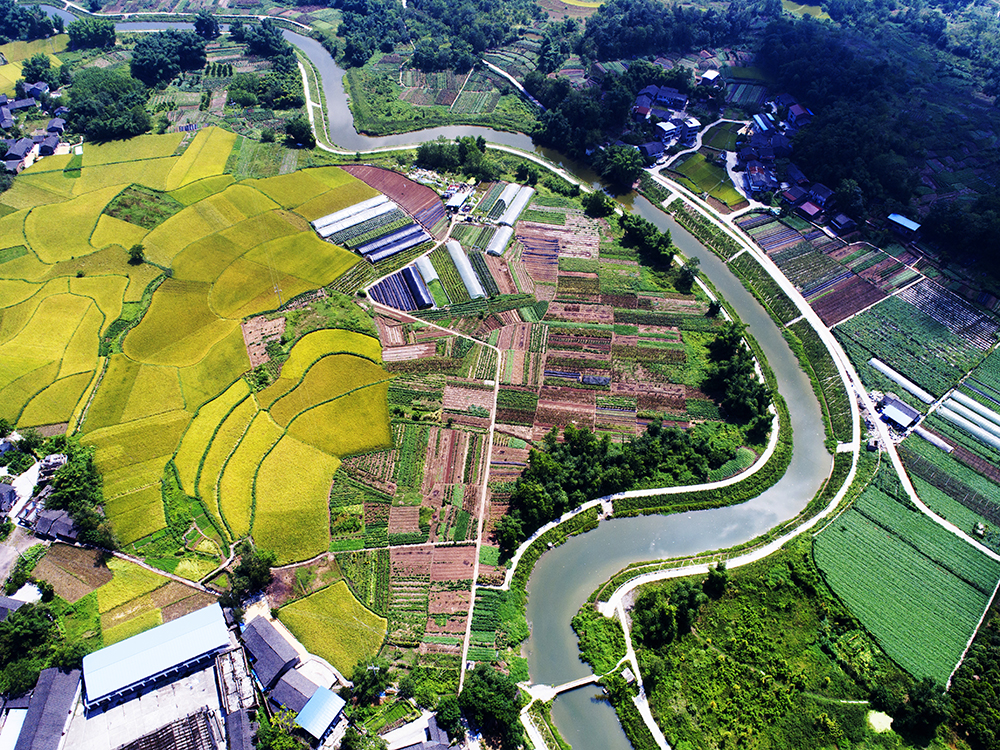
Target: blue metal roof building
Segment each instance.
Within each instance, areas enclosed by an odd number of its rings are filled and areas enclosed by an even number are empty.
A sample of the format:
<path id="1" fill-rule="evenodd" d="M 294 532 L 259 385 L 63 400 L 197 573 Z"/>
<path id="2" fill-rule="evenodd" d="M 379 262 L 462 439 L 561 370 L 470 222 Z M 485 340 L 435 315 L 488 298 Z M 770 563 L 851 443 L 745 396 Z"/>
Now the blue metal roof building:
<path id="1" fill-rule="evenodd" d="M 83 660 L 83 668 L 87 707 L 107 706 L 132 693 L 153 687 L 157 681 L 167 676 L 178 676 L 198 664 L 207 662 L 230 647 L 229 633 L 220 606 L 216 603 L 85 656 Z"/>
<path id="2" fill-rule="evenodd" d="M 344 700 L 327 688 L 319 687 L 296 717 L 295 722 L 316 739 L 322 739 L 336 721 L 346 704 Z"/>

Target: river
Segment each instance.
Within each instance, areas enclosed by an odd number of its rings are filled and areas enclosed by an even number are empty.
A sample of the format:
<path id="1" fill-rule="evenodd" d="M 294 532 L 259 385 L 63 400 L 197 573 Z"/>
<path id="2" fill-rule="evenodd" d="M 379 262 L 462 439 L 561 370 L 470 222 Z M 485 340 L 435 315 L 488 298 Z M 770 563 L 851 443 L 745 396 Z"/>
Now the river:
<path id="1" fill-rule="evenodd" d="M 525 647 L 532 681 L 555 685 L 586 675 L 590 668 L 578 660 L 577 640 L 569 622 L 598 585 L 632 562 L 698 553 L 732 546 L 749 540 L 797 514 L 816 493 L 832 468 L 832 458 L 825 448 L 821 412 L 810 383 L 774 322 L 724 263 L 675 222 L 645 198 L 631 194 L 621 201 L 662 229 L 670 229 L 675 244 L 685 256 L 700 258 L 702 271 L 729 302 L 760 345 L 776 377 L 779 391 L 790 408 L 794 442 L 791 463 L 783 478 L 757 498 L 737 506 L 665 516 L 647 516 L 603 521 L 596 530 L 574 538 L 540 558 L 530 578 L 527 614 L 532 634 Z M 317 41 L 287 30 L 284 37 L 307 55 L 319 72 L 325 94 L 331 137 L 337 146 L 351 151 L 417 144 L 441 136 L 470 135 L 542 155 L 592 185 L 598 180 L 596 174 L 554 151 L 536 147 L 528 136 L 469 126 L 441 127 L 394 136 L 370 137 L 356 132 L 343 85 L 344 72 Z M 610 706 L 593 698 L 598 688 L 588 686 L 558 697 L 552 715 L 566 740 L 577 750 L 627 750 L 630 746 Z M 192 28 L 192 24 L 127 22 L 115 25 L 121 31 Z M 41 6 L 66 17 L 65 11 Z"/>

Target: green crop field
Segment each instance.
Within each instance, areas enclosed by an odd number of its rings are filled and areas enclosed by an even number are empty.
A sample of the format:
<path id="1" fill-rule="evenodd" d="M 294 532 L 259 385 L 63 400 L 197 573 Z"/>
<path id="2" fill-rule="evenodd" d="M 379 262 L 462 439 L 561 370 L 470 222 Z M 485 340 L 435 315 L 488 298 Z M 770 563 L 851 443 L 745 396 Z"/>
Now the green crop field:
<path id="1" fill-rule="evenodd" d="M 848 512 L 840 516 L 815 539 L 815 559 L 831 587 L 851 609 L 892 658 L 914 675 L 931 677 L 943 685 L 955 667 L 990 600 L 1000 574 L 1000 565 L 900 501 L 897 496 L 902 489 L 885 480 L 881 489 L 875 481 Z"/>
<path id="2" fill-rule="evenodd" d="M 683 163 L 671 167 L 672 170 L 686 177 L 695 185 L 697 190 L 707 193 L 731 207 L 745 200 L 741 194 L 734 188 L 725 169 L 714 164 L 707 162 L 703 154 L 697 153 L 687 158 Z"/>
<path id="3" fill-rule="evenodd" d="M 255 541 L 262 547 L 277 553 L 279 564 L 307 559 L 327 549 L 329 544 L 328 495 L 333 476 L 340 464 L 339 459 L 285 434 L 261 462 L 254 482 L 254 492 L 256 507 L 253 528 Z M 288 522 L 294 517 L 295 524 Z"/>
<path id="4" fill-rule="evenodd" d="M 387 621 L 363 607 L 353 595 L 345 582 L 341 581 L 284 607 L 279 611 L 279 619 L 284 623 L 309 651 L 323 657 L 342 673 L 349 673 L 358 661 L 375 657 L 383 642 L 387 631 Z"/>

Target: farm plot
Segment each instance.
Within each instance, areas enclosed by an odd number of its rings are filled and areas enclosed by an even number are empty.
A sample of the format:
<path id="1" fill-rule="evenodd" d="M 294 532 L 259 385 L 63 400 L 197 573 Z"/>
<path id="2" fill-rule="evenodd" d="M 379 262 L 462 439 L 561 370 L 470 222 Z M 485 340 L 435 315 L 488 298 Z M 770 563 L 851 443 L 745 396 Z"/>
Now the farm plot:
<path id="1" fill-rule="evenodd" d="M 846 279 L 842 279 L 823 289 L 814 289 L 808 301 L 811 306 L 827 326 L 833 326 L 885 298 L 886 294 L 865 279 L 853 275 Z"/>
<path id="2" fill-rule="evenodd" d="M 897 297 L 908 302 L 925 314 L 944 326 L 954 335 L 962 339 L 968 344 L 984 352 L 989 350 L 997 341 L 1000 330 L 1000 322 L 995 318 L 980 312 L 956 295 L 944 289 L 928 278 L 901 291 Z"/>
<path id="3" fill-rule="evenodd" d="M 991 597 L 1000 573 L 1000 566 L 925 517 L 906 508 L 898 498 L 901 490 L 883 469 L 879 479 L 864 492 L 854 508 L 840 516 L 815 539 L 815 557 L 830 586 L 858 617 L 891 657 L 915 676 L 929 676 L 944 685 L 961 655 Z"/>
<path id="4" fill-rule="evenodd" d="M 943 324 L 902 299 L 890 297 L 873 307 L 834 328 L 835 335 L 842 341 L 856 344 L 862 351 L 853 353 L 852 358 L 861 369 L 869 357 L 873 356 L 887 363 L 898 372 L 903 372 L 921 387 L 936 395 L 941 395 L 976 364 L 982 356 L 982 350 L 965 338 L 954 334 Z"/>
<path id="5" fill-rule="evenodd" d="M 727 87 L 726 94 L 726 102 L 742 108 L 759 108 L 766 100 L 768 95 L 768 91 L 766 86 L 735 81 Z"/>
<path id="6" fill-rule="evenodd" d="M 465 83 L 465 88 L 458 95 L 451 105 L 452 112 L 459 114 L 467 114 L 471 115 L 489 113 L 494 111 L 501 98 L 501 91 L 497 86 L 493 75 L 484 71 L 475 71 Z"/>
<path id="7" fill-rule="evenodd" d="M 283 607 L 277 613 L 279 618 L 309 651 L 323 657 L 342 673 L 349 673 L 358 661 L 374 658 L 381 646 L 386 636 L 386 620 L 367 609 L 356 599 L 343 580 Z"/>
<path id="8" fill-rule="evenodd" d="M 825 254 L 815 251 L 809 243 L 801 242 L 788 249 L 773 253 L 771 257 L 785 275 L 807 299 L 832 285 L 853 275 L 851 271 L 845 268 Z"/>
<path id="9" fill-rule="evenodd" d="M 737 191 L 731 181 L 725 168 L 706 160 L 705 154 L 696 153 L 685 158 L 680 164 L 672 165 L 670 169 L 691 181 L 699 192 L 707 193 L 731 207 L 745 201 L 744 196 Z"/>
<path id="10" fill-rule="evenodd" d="M 445 215 L 444 205 L 436 192 L 430 188 L 410 180 L 395 172 L 377 167 L 362 165 L 346 165 L 344 170 L 388 197 L 397 204 L 433 235 L 436 227 L 440 233 L 439 224 Z"/>

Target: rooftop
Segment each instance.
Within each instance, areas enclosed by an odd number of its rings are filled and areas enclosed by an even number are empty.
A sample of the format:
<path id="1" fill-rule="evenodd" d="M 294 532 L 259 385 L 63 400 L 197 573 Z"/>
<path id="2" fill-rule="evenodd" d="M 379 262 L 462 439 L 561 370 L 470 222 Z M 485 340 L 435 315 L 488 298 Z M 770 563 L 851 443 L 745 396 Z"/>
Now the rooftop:
<path id="1" fill-rule="evenodd" d="M 322 738 L 346 705 L 344 700 L 327 688 L 319 687 L 295 719 L 297 725 L 301 727 L 318 740 Z"/>
<path id="2" fill-rule="evenodd" d="M 271 686 L 283 671 L 298 661 L 298 653 L 265 617 L 256 617 L 243 629 L 242 638 L 254 661 L 253 667 L 260 681 L 266 688 Z"/>
<path id="3" fill-rule="evenodd" d="M 58 750 L 62 742 L 63 733 L 77 696 L 80 680 L 80 671 L 76 670 L 66 673 L 54 668 L 49 668 L 41 671 L 30 701 L 22 730 L 15 746 L 15 750 Z"/>
<path id="4" fill-rule="evenodd" d="M 915 232 L 919 230 L 921 226 L 919 223 L 915 222 L 904 216 L 896 213 L 888 215 L 888 220 L 911 231 Z"/>
<path id="5" fill-rule="evenodd" d="M 201 656 L 230 647 L 230 640 L 220 606 L 216 603 L 83 657 L 83 667 L 88 703 L 93 703 L 172 669 L 186 664 Z"/>

